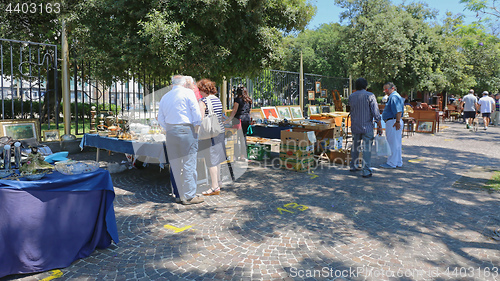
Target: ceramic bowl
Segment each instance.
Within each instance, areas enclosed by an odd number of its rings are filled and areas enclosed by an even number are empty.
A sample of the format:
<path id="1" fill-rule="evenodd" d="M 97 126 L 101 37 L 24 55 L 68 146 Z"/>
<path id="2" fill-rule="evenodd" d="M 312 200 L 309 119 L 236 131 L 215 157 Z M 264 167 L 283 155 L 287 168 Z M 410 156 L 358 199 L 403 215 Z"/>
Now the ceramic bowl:
<path id="1" fill-rule="evenodd" d="M 43 173 L 40 173 L 36 174 L 29 174 L 22 177 L 24 178 L 31 181 L 38 180 L 39 180 L 45 176 L 47 174 Z"/>

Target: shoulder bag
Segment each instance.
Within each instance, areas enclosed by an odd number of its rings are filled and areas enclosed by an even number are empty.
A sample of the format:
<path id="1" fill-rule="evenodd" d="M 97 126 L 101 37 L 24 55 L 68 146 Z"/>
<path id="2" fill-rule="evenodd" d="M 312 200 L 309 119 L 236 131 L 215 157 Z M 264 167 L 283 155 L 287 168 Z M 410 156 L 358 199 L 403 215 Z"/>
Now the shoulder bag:
<path id="1" fill-rule="evenodd" d="M 199 131 L 198 138 L 202 140 L 212 138 L 224 132 L 224 128 L 220 125 L 219 118 L 215 112 L 214 112 L 210 96 L 206 98 L 206 102 L 208 110 L 208 114 L 204 117 L 201 123 Z"/>

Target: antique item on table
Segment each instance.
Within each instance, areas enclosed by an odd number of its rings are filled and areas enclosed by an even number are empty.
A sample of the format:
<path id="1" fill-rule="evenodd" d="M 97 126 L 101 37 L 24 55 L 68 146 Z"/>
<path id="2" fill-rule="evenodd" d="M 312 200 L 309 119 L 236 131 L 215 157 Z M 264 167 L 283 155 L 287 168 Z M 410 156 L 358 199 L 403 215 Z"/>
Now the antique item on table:
<path id="1" fill-rule="evenodd" d="M 45 161 L 43 156 L 39 153 L 30 153 L 27 158 L 25 163 L 19 168 L 20 176 L 28 180 L 38 180 L 42 178 L 48 172 L 54 167 Z"/>
<path id="2" fill-rule="evenodd" d="M 60 172 L 61 174 L 68 175 L 73 175 L 85 173 L 90 173 L 96 171 L 99 167 L 99 163 L 95 161 L 87 160 L 85 161 L 74 161 L 62 162 L 56 163 L 55 167 L 56 171 Z"/>
<path id="3" fill-rule="evenodd" d="M 14 142 L 14 152 L 15 166 L 16 168 L 20 168 L 21 166 L 21 144 L 20 142 L 16 142 L 15 144 Z"/>
<path id="4" fill-rule="evenodd" d="M 298 104 L 297 106 L 289 106 L 291 112 L 292 120 L 304 119 L 301 108 Z"/>
<path id="5" fill-rule="evenodd" d="M 56 141 L 60 141 L 59 130 L 44 130 L 43 132 L 42 130 L 43 136 L 44 141 L 49 142 Z"/>
<path id="6" fill-rule="evenodd" d="M 29 119 L 25 120 L 0 120 L 0 136 L 9 136 L 16 140 L 33 139 L 39 140 L 40 136 L 39 128 L 38 124 L 38 120 L 34 119 Z"/>
<path id="7" fill-rule="evenodd" d="M 289 107 L 287 106 L 278 106 L 276 107 L 279 115 L 280 119 L 285 119 L 290 120 L 292 119 Z"/>
<path id="8" fill-rule="evenodd" d="M 42 178 L 47 174 L 45 173 L 38 173 L 36 174 L 29 174 L 21 175 L 24 179 L 32 181 L 41 179 Z"/>
<path id="9" fill-rule="evenodd" d="M 9 145 L 5 145 L 3 150 L 4 164 L 4 169 L 9 170 L 10 170 L 11 166 L 11 146 Z"/>
<path id="10" fill-rule="evenodd" d="M 320 107 L 316 105 L 309 105 L 308 110 L 309 108 L 309 116 L 313 115 L 314 114 L 321 114 L 320 109 Z"/>
<path id="11" fill-rule="evenodd" d="M 272 106 L 274 107 L 263 107 L 261 108 L 262 114 L 263 114 L 265 119 L 277 119 L 279 118 L 278 113 L 276 107 Z"/>

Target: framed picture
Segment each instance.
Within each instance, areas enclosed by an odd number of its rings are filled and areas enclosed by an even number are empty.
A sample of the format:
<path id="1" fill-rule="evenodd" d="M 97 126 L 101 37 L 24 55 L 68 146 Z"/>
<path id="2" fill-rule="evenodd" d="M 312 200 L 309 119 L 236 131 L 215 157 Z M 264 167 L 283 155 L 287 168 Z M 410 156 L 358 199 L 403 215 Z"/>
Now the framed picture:
<path id="1" fill-rule="evenodd" d="M 327 113 L 331 112 L 330 110 L 330 106 L 328 105 L 325 105 L 321 106 L 321 113 Z"/>
<path id="2" fill-rule="evenodd" d="M 321 92 L 321 98 L 326 98 L 327 96 L 327 89 L 322 89 Z"/>
<path id="3" fill-rule="evenodd" d="M 315 92 L 313 91 L 308 91 L 308 100 L 315 100 Z"/>
<path id="4" fill-rule="evenodd" d="M 418 119 L 416 132 L 429 133 L 433 133 L 435 129 L 435 121 L 433 120 L 419 120 Z"/>
<path id="5" fill-rule="evenodd" d="M 38 122 L 38 120 L 34 119 L 28 119 L 26 120 L 6 120 L 0 121 L 0 136 L 9 136 L 16 140 L 20 140 L 34 138 L 39 141 L 40 136 Z"/>
<path id="6" fill-rule="evenodd" d="M 278 113 L 276 107 L 261 107 L 262 114 L 263 114 L 265 119 L 275 118 L 277 119 L 279 118 Z"/>
<path id="7" fill-rule="evenodd" d="M 290 110 L 288 106 L 278 106 L 276 107 L 280 118 L 283 119 L 291 120 L 292 119 Z"/>
<path id="8" fill-rule="evenodd" d="M 315 84 L 315 92 L 317 93 L 321 93 L 321 83 L 320 81 L 316 81 Z"/>
<path id="9" fill-rule="evenodd" d="M 263 119 L 262 113 L 260 109 L 251 109 L 250 114 L 251 119 L 254 120 Z"/>
<path id="10" fill-rule="evenodd" d="M 60 141 L 59 130 L 46 130 L 42 131 L 43 136 L 43 140 L 47 142 L 54 141 Z"/>
<path id="11" fill-rule="evenodd" d="M 292 120 L 304 119 L 301 108 L 299 105 L 295 105 L 297 106 L 289 106 L 291 114 Z"/>
<path id="12" fill-rule="evenodd" d="M 310 116 L 314 114 L 318 114 L 322 113 L 320 111 L 320 107 L 316 105 L 309 105 L 308 109 L 309 113 L 309 117 Z"/>

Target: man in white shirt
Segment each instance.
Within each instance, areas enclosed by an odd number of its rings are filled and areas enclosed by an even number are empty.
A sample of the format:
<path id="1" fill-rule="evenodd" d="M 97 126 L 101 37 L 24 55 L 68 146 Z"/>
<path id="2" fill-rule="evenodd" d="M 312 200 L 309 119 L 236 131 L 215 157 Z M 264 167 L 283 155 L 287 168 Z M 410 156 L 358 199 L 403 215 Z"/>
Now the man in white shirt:
<path id="1" fill-rule="evenodd" d="M 468 94 L 464 97 L 462 101 L 461 106 L 463 109 L 464 118 L 466 123 L 466 128 L 469 129 L 476 115 L 477 99 L 474 95 L 474 90 L 471 89 Z"/>
<path id="2" fill-rule="evenodd" d="M 186 78 L 180 75 L 172 76 L 172 90 L 165 94 L 160 101 L 158 115 L 158 122 L 166 130 L 167 155 L 182 204 L 187 205 L 201 203 L 205 200 L 201 197 L 196 196 L 197 184 L 197 156 L 198 148 L 197 129 L 201 122 L 201 116 L 200 109 L 193 90 L 186 88 Z"/>
<path id="3" fill-rule="evenodd" d="M 494 111 L 495 105 L 495 100 L 492 98 L 488 96 L 488 92 L 484 90 L 483 95 L 483 97 L 479 99 L 478 104 L 480 107 L 480 111 L 482 115 L 484 124 L 484 130 L 487 130 L 490 122 L 491 113 Z"/>

